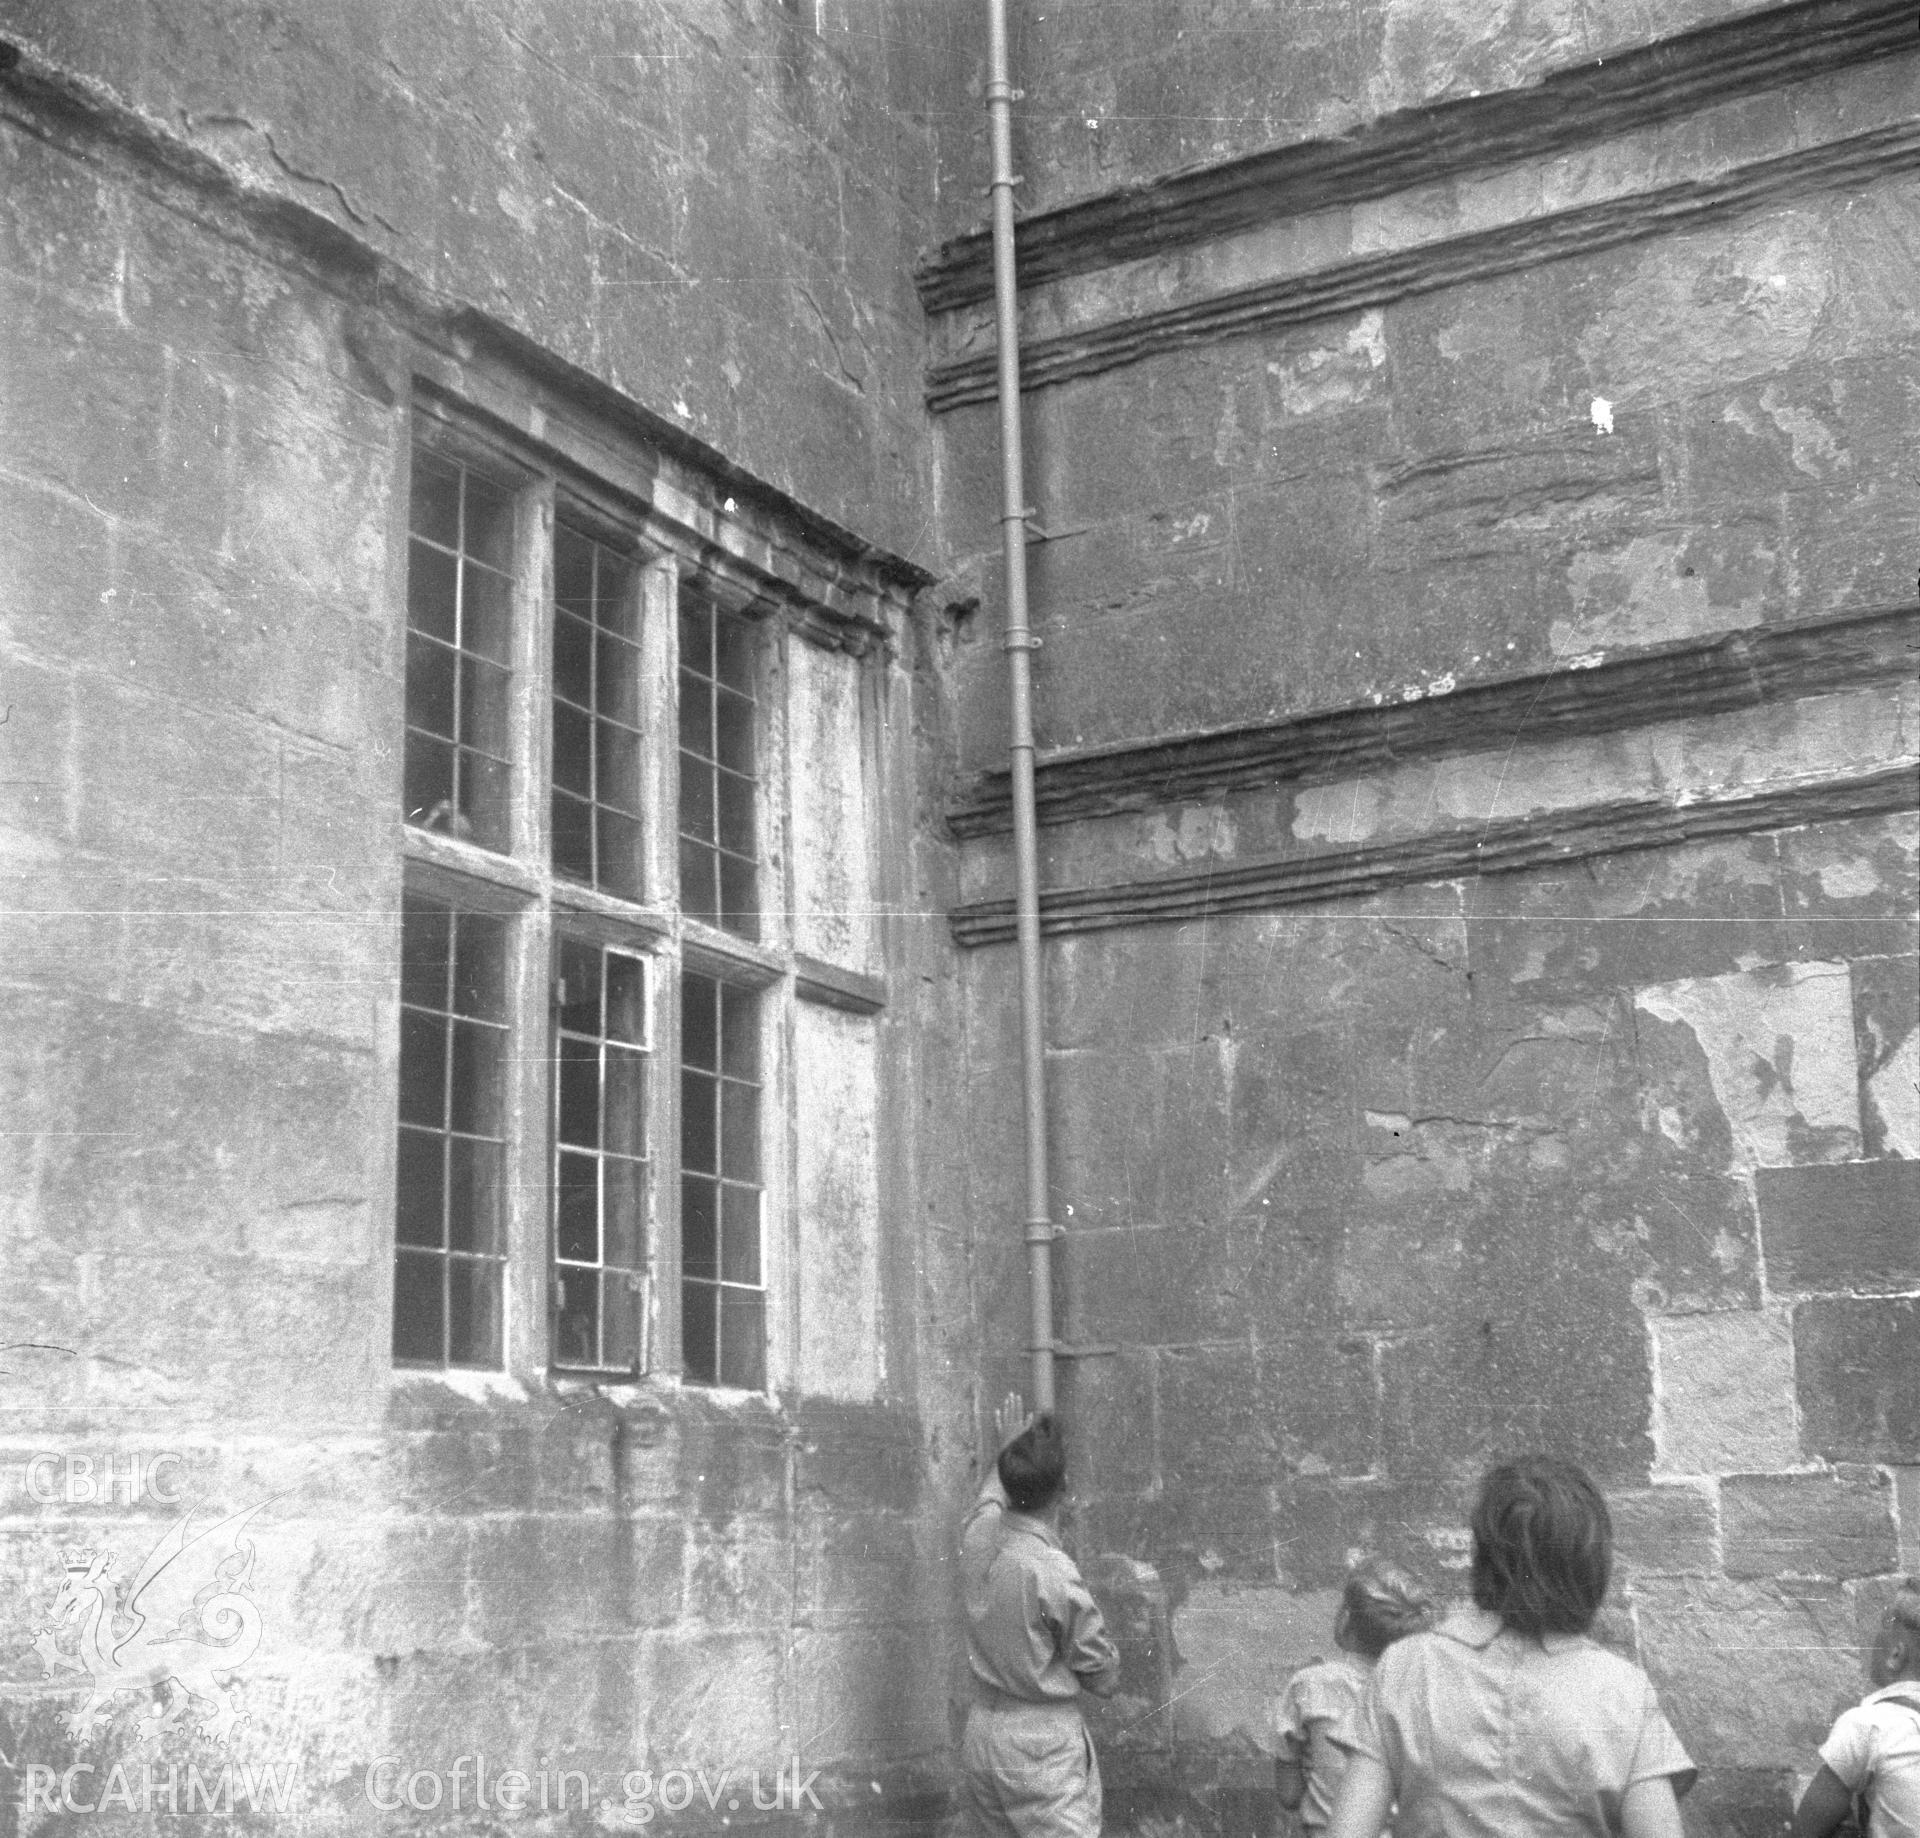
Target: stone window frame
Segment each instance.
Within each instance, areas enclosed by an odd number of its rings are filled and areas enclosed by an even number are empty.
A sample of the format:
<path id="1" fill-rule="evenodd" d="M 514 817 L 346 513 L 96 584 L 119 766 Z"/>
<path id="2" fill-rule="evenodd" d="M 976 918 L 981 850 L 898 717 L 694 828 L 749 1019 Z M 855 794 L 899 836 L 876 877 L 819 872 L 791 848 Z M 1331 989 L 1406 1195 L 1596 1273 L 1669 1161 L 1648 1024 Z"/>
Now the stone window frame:
<path id="1" fill-rule="evenodd" d="M 786 704 L 791 646 L 804 642 L 864 659 L 882 655 L 884 602 L 843 594 L 864 618 L 795 590 L 792 559 L 773 552 L 720 480 L 663 476 L 659 455 L 608 437 L 589 414 L 562 425 L 538 393 L 462 364 L 419 364 L 397 447 L 391 550 L 396 562 L 397 629 L 403 633 L 412 455 L 419 432 L 504 478 L 516 478 L 510 755 L 513 769 L 507 847 L 494 851 L 469 838 L 400 821 L 402 869 L 406 889 L 508 920 L 505 977 L 512 1041 L 503 1099 L 505 1291 L 498 1367 L 390 1363 L 396 1380 L 617 1382 L 659 1377 L 729 1391 L 684 1375 L 680 1296 L 678 983 L 686 971 L 757 996 L 763 1104 L 759 1121 L 765 1340 L 761 1393 L 781 1390 L 796 1366 L 792 1103 L 793 1004 L 805 1000 L 876 1015 L 887 999 L 880 980 L 796 953 L 792 937 Z M 590 1369 L 556 1364 L 551 1303 L 556 1126 L 551 1078 L 557 1032 L 553 980 L 562 928 L 570 938 L 637 954 L 647 963 L 648 1038 L 646 1268 L 637 1369 Z M 550 572 L 555 511 L 564 503 L 567 521 L 629 548 L 638 563 L 645 676 L 644 827 L 639 898 L 621 898 L 555 872 L 548 843 L 551 695 Z M 677 864 L 676 594 L 681 579 L 761 632 L 759 838 L 762 874 L 757 938 L 741 937 L 680 913 L 674 896 Z M 861 764 L 870 771 L 878 742 L 863 716 Z"/>

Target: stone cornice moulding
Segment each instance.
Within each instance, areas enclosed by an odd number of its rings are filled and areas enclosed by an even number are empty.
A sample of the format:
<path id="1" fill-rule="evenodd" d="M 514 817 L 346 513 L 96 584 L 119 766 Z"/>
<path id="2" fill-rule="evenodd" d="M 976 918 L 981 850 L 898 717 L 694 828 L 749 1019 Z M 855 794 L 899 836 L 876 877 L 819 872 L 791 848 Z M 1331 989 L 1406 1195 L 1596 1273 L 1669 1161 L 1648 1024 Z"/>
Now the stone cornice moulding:
<path id="1" fill-rule="evenodd" d="M 1381 198 L 1404 188 L 1564 153 L 1599 140 L 1916 46 L 1912 0 L 1794 0 L 1549 73 L 1532 85 L 1395 112 L 1338 137 L 1300 142 L 1177 172 L 1031 214 L 1016 226 L 1022 288 L 1246 230 L 1264 222 Z M 924 308 L 932 316 L 991 299 L 991 241 L 983 229 L 954 238 L 921 264 L 915 276 Z"/>
<path id="2" fill-rule="evenodd" d="M 1920 601 L 1775 626 L 1745 628 L 1467 687 L 1417 700 L 1342 708 L 1197 734 L 1043 756 L 1036 767 L 1036 814 L 1041 826 L 1054 826 L 1275 787 L 1336 782 L 1421 758 L 1481 751 L 1525 738 L 1530 744 L 1608 733 L 1676 718 L 1706 716 L 1869 685 L 1913 680 L 1920 671 Z M 949 827 L 961 839 L 1007 833 L 1012 828 L 1007 772 L 998 770 L 977 779 L 948 810 Z"/>
<path id="3" fill-rule="evenodd" d="M 1329 906 L 1402 887 L 1555 867 L 1585 859 L 1912 810 L 1920 806 L 1920 765 L 1904 764 L 1874 772 L 1744 793 L 1703 796 L 1689 802 L 1625 799 L 1363 848 L 1340 849 L 1100 886 L 1042 892 L 1040 900 L 1041 933 L 1056 936 Z M 1016 937 L 1012 901 L 996 900 L 961 906 L 950 914 L 951 935 L 962 948 L 1011 942 Z"/>
<path id="4" fill-rule="evenodd" d="M 1908 121 L 1731 168 L 1709 179 L 1685 181 L 1394 250 L 1342 260 L 1157 310 L 1139 312 L 1022 344 L 1021 379 L 1025 391 L 1099 374 L 1181 347 L 1294 326 L 1382 307 L 1409 297 L 1599 252 L 1660 234 L 1706 227 L 1813 193 L 1857 189 L 1875 180 L 1920 169 L 1920 121 Z M 935 414 L 993 401 L 997 388 L 996 357 L 991 348 L 929 366 L 924 400 Z"/>

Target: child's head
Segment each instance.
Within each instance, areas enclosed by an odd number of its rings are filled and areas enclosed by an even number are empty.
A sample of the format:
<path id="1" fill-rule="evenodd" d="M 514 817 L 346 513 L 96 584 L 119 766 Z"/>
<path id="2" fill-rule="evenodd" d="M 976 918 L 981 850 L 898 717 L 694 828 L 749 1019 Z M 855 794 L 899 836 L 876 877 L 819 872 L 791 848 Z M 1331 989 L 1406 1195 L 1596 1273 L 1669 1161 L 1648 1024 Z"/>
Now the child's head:
<path id="1" fill-rule="evenodd" d="M 1586 1473 L 1576 1465 L 1550 1456 L 1530 1455 L 1495 1467 L 1484 1476 L 1472 1517 L 1472 1595 L 1477 1606 L 1497 1612 L 1508 1627 L 1537 1637 L 1549 1632 L 1584 1633 L 1595 1618 L 1607 1591 L 1611 1557 L 1611 1522 L 1605 1501 Z"/>
<path id="2" fill-rule="evenodd" d="M 1920 1678 L 1920 1577 L 1909 1577 L 1904 1580 L 1884 1615 L 1869 1657 L 1869 1674 L 1875 1688 L 1880 1689 L 1900 1679 Z"/>
<path id="3" fill-rule="evenodd" d="M 1347 1650 L 1375 1659 L 1399 1638 L 1427 1629 L 1433 1621 L 1433 1603 L 1419 1583 L 1396 1566 L 1381 1561 L 1368 1561 L 1356 1565 L 1349 1571 L 1335 1625 L 1335 1640 Z"/>
<path id="4" fill-rule="evenodd" d="M 998 1475 L 1014 1509 L 1028 1513 L 1042 1513 L 1059 1498 L 1066 1482 L 1066 1451 L 1063 1428 L 1052 1413 L 1042 1413 L 1000 1452 L 997 1462 Z"/>

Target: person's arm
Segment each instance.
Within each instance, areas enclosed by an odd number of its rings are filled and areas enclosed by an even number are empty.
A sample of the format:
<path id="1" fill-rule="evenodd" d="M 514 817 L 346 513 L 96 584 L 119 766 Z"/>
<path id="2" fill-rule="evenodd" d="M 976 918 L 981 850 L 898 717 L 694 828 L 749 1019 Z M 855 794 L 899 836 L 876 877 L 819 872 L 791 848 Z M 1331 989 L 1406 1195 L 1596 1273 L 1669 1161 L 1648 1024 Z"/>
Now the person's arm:
<path id="1" fill-rule="evenodd" d="M 1374 1756 L 1352 1753 L 1327 1830 L 1327 1838 L 1380 1838 L 1393 1804 L 1393 1782 L 1387 1766 Z"/>
<path id="2" fill-rule="evenodd" d="M 1114 1696 L 1120 1684 L 1121 1658 L 1117 1647 L 1106 1629 L 1103 1614 L 1071 1558 L 1059 1550 L 1053 1551 L 1036 1579 L 1038 1613 L 1052 1630 L 1058 1652 L 1082 1690 L 1102 1699 Z"/>
<path id="3" fill-rule="evenodd" d="M 1102 1613 L 1076 1572 L 1070 1597 L 1070 1611 L 1066 1621 L 1065 1657 L 1082 1690 L 1102 1699 L 1114 1696 L 1120 1684 L 1121 1660 L 1116 1646 L 1106 1631 Z"/>
<path id="4" fill-rule="evenodd" d="M 1825 1838 L 1850 1811 L 1852 1794 L 1830 1767 L 1823 1764 L 1809 1784 L 1794 1813 L 1790 1838 Z"/>
<path id="5" fill-rule="evenodd" d="M 1309 1667 L 1293 1674 L 1272 1708 L 1272 1726 L 1276 1744 L 1274 1758 L 1276 1795 L 1287 1810 L 1296 1810 L 1305 1799 L 1308 1783 L 1306 1764 L 1310 1752 L 1311 1736 L 1309 1726 L 1305 1679 L 1312 1674 Z"/>
<path id="6" fill-rule="evenodd" d="M 1627 1787 L 1621 1801 L 1621 1829 L 1623 1838 L 1684 1838 L 1673 1783 L 1670 1777 L 1662 1775 L 1635 1781 Z"/>

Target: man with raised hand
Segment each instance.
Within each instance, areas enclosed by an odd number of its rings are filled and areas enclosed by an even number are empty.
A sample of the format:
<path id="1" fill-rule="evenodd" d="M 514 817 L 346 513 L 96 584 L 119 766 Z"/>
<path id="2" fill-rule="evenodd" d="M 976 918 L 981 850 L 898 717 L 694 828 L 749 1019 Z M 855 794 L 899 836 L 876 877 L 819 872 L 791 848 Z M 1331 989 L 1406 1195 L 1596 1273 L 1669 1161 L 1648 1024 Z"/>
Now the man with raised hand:
<path id="1" fill-rule="evenodd" d="M 963 1526 L 961 1557 L 972 1696 L 962 1748 L 962 1797 L 972 1838 L 1099 1838 L 1102 1790 L 1097 1763 L 1081 1712 L 1080 1694 L 1110 1697 L 1119 1683 L 1120 1657 L 1075 1563 L 1062 1547 L 1057 1526 L 1066 1491 L 1066 1448 L 1062 1426 L 1050 1412 L 1027 1418 L 1019 1394 L 1010 1394 L 995 1416 L 998 1456 Z"/>

